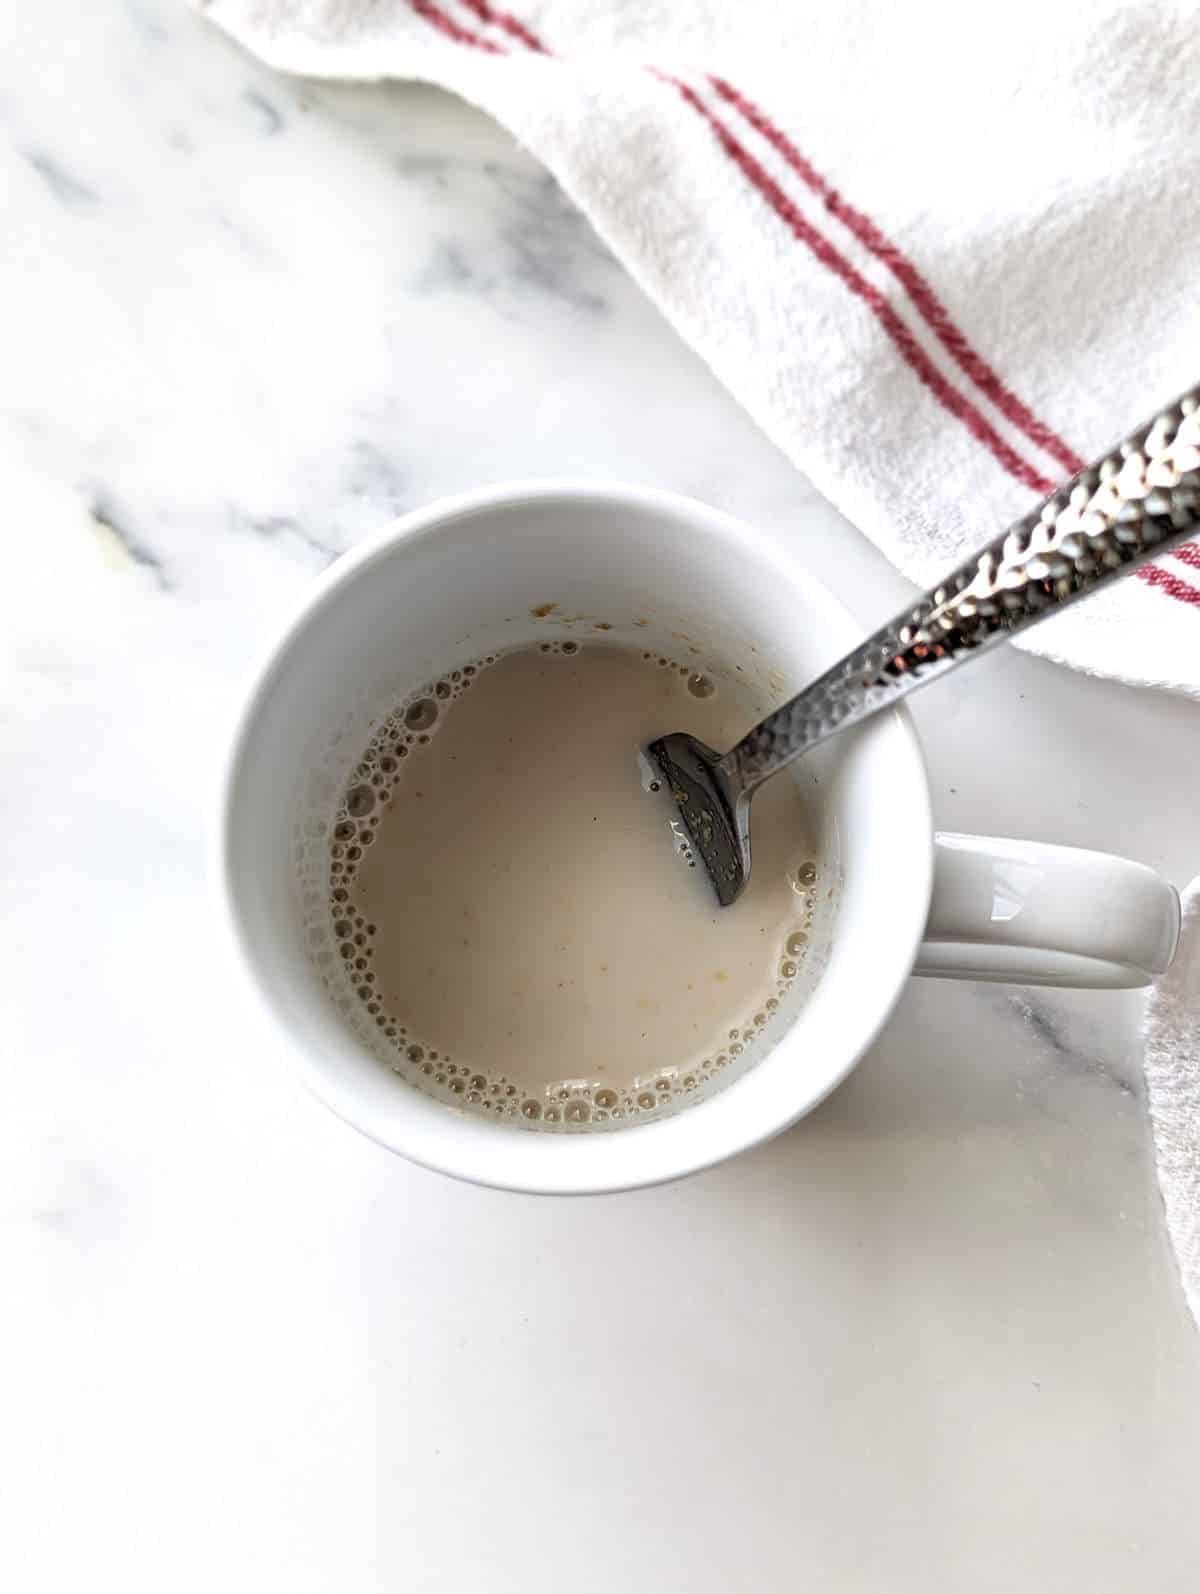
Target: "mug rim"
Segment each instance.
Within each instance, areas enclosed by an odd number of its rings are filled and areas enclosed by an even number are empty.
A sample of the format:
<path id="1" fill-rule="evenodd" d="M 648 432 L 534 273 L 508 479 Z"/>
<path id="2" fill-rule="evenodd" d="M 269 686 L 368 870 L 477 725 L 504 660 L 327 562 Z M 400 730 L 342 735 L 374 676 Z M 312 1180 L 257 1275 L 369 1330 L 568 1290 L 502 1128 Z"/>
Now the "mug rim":
<path id="1" fill-rule="evenodd" d="M 745 1132 L 724 1137 L 676 1134 L 659 1167 L 622 1172 L 619 1144 L 635 1134 L 643 1146 L 654 1131 L 709 1115 L 736 1086 L 789 1044 L 789 1030 L 755 1067 L 710 1097 L 659 1120 L 583 1136 L 542 1135 L 475 1120 L 463 1112 L 463 1143 L 475 1143 L 477 1128 L 493 1143 L 498 1136 L 516 1135 L 530 1154 L 516 1157 L 522 1168 L 498 1172 L 468 1155 L 448 1155 L 419 1134 L 398 1134 L 335 1082 L 333 1072 L 296 1031 L 271 989 L 242 913 L 232 858 L 238 778 L 257 716 L 305 634 L 336 602 L 340 591 L 366 569 L 466 518 L 534 502 L 561 500 L 565 509 L 587 504 L 662 514 L 699 526 L 802 587 L 828 621 L 863 630 L 835 595 L 797 560 L 745 520 L 673 491 L 626 482 L 567 476 L 504 481 L 443 497 L 398 517 L 336 559 L 303 594 L 252 670 L 235 718 L 219 780 L 210 872 L 226 937 L 260 1014 L 297 1064 L 307 1087 L 333 1112 L 369 1138 L 420 1165 L 474 1183 L 529 1193 L 578 1194 L 612 1192 L 664 1183 L 714 1165 L 777 1134 L 814 1109 L 851 1072 L 885 1025 L 913 968 L 927 918 L 933 882 L 933 826 L 927 776 L 919 740 L 906 707 L 893 705 L 850 734 L 863 740 L 888 734 L 907 757 L 925 842 L 907 861 L 917 877 L 909 894 L 908 924 L 893 923 L 903 948 L 877 995 L 856 1010 L 845 1048 L 835 1066 L 823 1068 L 799 1095 L 778 1101 L 778 1110 Z M 577 1172 L 562 1161 L 562 1150 L 606 1143 L 618 1147 L 611 1158 L 579 1157 Z M 562 1148 L 554 1159 L 533 1151 L 534 1146 Z M 454 1114 L 454 1107 L 427 1099 L 440 1112 Z"/>

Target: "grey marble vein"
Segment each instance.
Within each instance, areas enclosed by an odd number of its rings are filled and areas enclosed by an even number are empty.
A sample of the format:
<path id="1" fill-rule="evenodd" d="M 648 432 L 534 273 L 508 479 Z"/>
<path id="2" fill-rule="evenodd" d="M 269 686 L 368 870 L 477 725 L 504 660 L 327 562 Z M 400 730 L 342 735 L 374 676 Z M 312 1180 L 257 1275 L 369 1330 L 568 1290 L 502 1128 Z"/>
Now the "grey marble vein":
<path id="1" fill-rule="evenodd" d="M 518 279 L 574 308 L 594 312 L 605 309 L 605 298 L 578 282 L 580 264 L 612 263 L 589 224 L 548 173 L 533 180 L 507 166 L 489 163 L 482 168 L 512 208 L 514 214 L 504 229 L 504 238 L 516 258 Z"/>
<path id="2" fill-rule="evenodd" d="M 162 46 L 171 38 L 171 31 L 165 16 L 159 8 L 146 0 L 124 0 L 124 9 L 132 25 L 146 44 L 154 46 Z"/>
<path id="3" fill-rule="evenodd" d="M 23 149 L 21 153 L 31 168 L 36 172 L 55 199 L 66 209 L 77 211 L 92 209 L 100 203 L 100 195 L 92 185 L 69 167 L 60 156 L 41 149 Z"/>
<path id="4" fill-rule="evenodd" d="M 414 292 L 467 293 L 484 297 L 503 313 L 515 313 L 531 302 L 548 305 L 557 303 L 573 311 L 593 315 L 605 312 L 609 299 L 596 287 L 596 274 L 615 270 L 613 261 L 588 224 L 548 174 L 532 174 L 495 161 L 470 163 L 421 154 L 396 158 L 395 165 L 400 175 L 436 199 L 440 233 L 420 271 L 409 282 Z M 485 216 L 492 223 L 485 232 L 479 224 Z"/>
<path id="5" fill-rule="evenodd" d="M 244 98 L 255 114 L 261 131 L 266 135 L 273 137 L 282 133 L 286 127 L 286 120 L 283 114 L 268 96 L 260 89 L 251 87 L 245 91 Z"/>
<path id="6" fill-rule="evenodd" d="M 319 556 L 323 565 L 331 564 L 344 550 L 327 541 L 316 533 L 298 517 L 283 513 L 260 515 L 252 515 L 231 508 L 229 512 L 230 523 L 235 529 L 245 527 L 259 537 L 269 541 L 292 539 Z"/>
<path id="7" fill-rule="evenodd" d="M 150 545 L 136 525 L 136 516 L 107 489 L 95 489 L 84 493 L 90 499 L 89 512 L 93 521 L 114 539 L 133 563 L 151 574 L 156 584 L 164 591 L 170 590 L 172 585 L 163 561 Z"/>
<path id="8" fill-rule="evenodd" d="M 1040 1047 L 1052 1054 L 1056 1063 L 1071 1072 L 1102 1080 L 1113 1085 L 1125 1096 L 1140 1096 L 1142 1092 L 1124 1077 L 1081 1036 L 1072 1033 L 1069 1020 L 1055 1012 L 1048 998 L 1025 991 L 1013 991 L 1004 998 L 1009 1010 L 1019 1018 L 1024 1028 Z"/>
<path id="9" fill-rule="evenodd" d="M 409 501 L 404 473 L 397 461 L 395 453 L 383 444 L 361 436 L 352 443 L 349 462 L 343 478 L 345 490 L 357 498 L 366 498 L 379 505 L 384 514 L 397 514 Z"/>

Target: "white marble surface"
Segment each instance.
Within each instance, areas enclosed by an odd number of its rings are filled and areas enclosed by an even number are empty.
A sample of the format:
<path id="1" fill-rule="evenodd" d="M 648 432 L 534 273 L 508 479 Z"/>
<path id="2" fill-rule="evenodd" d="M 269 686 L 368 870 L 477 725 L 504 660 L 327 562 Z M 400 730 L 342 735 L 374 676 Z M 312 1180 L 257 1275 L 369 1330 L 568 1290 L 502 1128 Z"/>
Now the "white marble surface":
<path id="1" fill-rule="evenodd" d="M 314 87 L 274 79 L 171 0 L 0 6 L 0 461 L 6 507 L 0 604 L 0 1324 L 0 1586 L 17 1591 L 407 1591 L 436 1594 L 770 1591 L 1193 1591 L 1200 1566 L 1200 1350 L 1172 1271 L 1153 1178 L 1136 1043 L 1137 998 L 914 983 L 865 1066 L 810 1120 L 766 1149 L 682 1185 L 625 1197 L 559 1202 L 481 1192 L 412 1168 L 362 1140 L 301 1093 L 234 993 L 206 906 L 202 841 L 218 752 L 243 671 L 315 570 L 393 513 L 487 478 L 571 470 L 681 488 L 771 526 L 868 620 L 885 615 L 903 584 L 759 435 L 659 320 L 541 173 L 486 121 L 430 91 Z M 919 703 L 940 822 L 1132 851 L 1181 882 L 1196 872 L 1200 710 L 1009 656 L 947 684 Z"/>

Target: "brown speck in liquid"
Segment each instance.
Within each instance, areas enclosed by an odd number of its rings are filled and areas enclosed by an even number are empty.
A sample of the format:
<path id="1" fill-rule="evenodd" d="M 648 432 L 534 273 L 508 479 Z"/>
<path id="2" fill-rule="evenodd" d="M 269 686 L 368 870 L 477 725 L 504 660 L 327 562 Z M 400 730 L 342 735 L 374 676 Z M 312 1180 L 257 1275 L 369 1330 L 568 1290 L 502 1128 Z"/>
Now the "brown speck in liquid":
<path id="1" fill-rule="evenodd" d="M 539 605 L 531 609 L 530 613 L 537 618 L 545 618 L 552 614 L 558 609 L 559 605 L 554 602 L 548 602 Z"/>

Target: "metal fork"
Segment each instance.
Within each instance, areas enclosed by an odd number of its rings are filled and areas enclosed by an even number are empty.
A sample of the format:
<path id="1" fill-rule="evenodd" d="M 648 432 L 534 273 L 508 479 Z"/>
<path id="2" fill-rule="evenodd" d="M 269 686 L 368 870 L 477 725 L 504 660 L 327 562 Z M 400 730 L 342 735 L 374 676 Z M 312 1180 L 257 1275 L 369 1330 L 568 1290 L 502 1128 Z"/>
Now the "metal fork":
<path id="1" fill-rule="evenodd" d="M 752 794 L 763 782 L 837 731 L 849 728 L 986 650 L 1117 579 L 1200 530 L 1200 390 L 1197 386 L 1077 475 L 748 733 L 729 751 L 720 755 L 686 733 L 672 733 L 649 744 L 645 754 L 659 770 L 723 906 L 733 903 L 746 885 L 751 870 L 750 809 Z"/>

